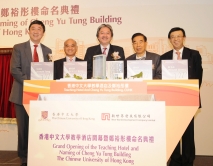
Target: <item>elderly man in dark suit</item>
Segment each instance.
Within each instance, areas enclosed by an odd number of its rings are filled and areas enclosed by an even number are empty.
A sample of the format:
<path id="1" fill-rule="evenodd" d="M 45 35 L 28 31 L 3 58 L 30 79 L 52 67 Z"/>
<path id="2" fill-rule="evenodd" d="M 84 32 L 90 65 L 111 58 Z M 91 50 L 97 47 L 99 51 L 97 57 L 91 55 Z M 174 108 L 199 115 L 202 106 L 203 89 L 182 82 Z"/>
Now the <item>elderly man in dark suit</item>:
<path id="1" fill-rule="evenodd" d="M 134 33 L 132 37 L 132 42 L 133 48 L 135 52 L 135 53 L 127 58 L 126 57 L 125 68 L 125 74 L 126 76 L 126 71 L 127 61 L 130 60 L 152 60 L 152 75 L 154 79 L 161 79 L 161 75 L 160 60 L 160 55 L 150 52 L 146 51 L 147 43 L 147 38 L 144 34 L 140 33 Z"/>
<path id="2" fill-rule="evenodd" d="M 83 61 L 83 60 L 76 57 L 76 53 L 78 49 L 77 42 L 75 40 L 71 39 L 67 39 L 64 43 L 64 51 L 66 55 L 65 58 L 64 58 L 54 61 L 54 80 L 63 78 L 63 72 L 64 62 L 68 62 Z"/>
<path id="3" fill-rule="evenodd" d="M 20 157 L 22 166 L 27 165 L 28 140 L 28 131 L 29 117 L 22 103 L 23 95 L 23 81 L 25 80 L 29 80 L 30 78 L 31 62 L 48 62 L 48 54 L 52 53 L 51 49 L 50 49 L 42 44 L 40 42 L 43 36 L 45 31 L 45 27 L 43 23 L 38 20 L 34 20 L 36 21 L 31 22 L 28 33 L 30 38 L 30 40 L 26 42 L 15 45 L 14 44 L 12 56 L 10 64 L 10 71 L 14 79 L 10 96 L 9 100 L 14 103 L 15 107 L 17 124 L 18 128 L 18 156 Z"/>
<path id="4" fill-rule="evenodd" d="M 100 43 L 99 45 L 93 46 L 88 48 L 86 52 L 84 60 L 87 61 L 87 77 L 88 79 L 92 78 L 93 70 L 93 56 L 96 55 L 104 54 L 107 55 L 107 61 L 122 60 L 124 61 L 125 59 L 124 51 L 123 48 L 115 45 L 111 45 L 110 43 L 112 39 L 113 35 L 113 31 L 112 27 L 108 24 L 103 24 L 98 27 L 96 36 Z"/>
<path id="5" fill-rule="evenodd" d="M 187 59 L 188 61 L 188 79 L 198 79 L 199 81 L 199 87 L 200 87 L 202 80 L 202 75 L 203 71 L 202 66 L 202 61 L 201 56 L 198 51 L 190 49 L 184 46 L 185 37 L 186 37 L 184 29 L 177 27 L 171 29 L 168 35 L 168 37 L 174 49 L 168 52 L 167 52 L 161 56 L 161 60 L 176 60 Z M 180 141 L 177 145 L 171 156 L 170 166 L 193 166 L 193 162 L 195 158 L 195 153 L 194 132 L 194 118 L 192 118 L 192 119 L 185 131 L 182 137 L 182 154 L 181 156 L 180 149 Z"/>

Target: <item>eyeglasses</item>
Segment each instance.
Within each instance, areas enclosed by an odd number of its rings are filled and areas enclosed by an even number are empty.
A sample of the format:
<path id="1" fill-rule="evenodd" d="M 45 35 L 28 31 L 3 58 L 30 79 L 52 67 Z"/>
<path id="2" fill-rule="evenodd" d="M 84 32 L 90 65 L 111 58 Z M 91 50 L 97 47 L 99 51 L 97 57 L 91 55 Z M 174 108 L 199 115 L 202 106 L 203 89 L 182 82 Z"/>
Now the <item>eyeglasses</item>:
<path id="1" fill-rule="evenodd" d="M 184 36 L 171 36 L 170 39 L 175 39 L 175 38 L 179 39 L 183 37 Z"/>

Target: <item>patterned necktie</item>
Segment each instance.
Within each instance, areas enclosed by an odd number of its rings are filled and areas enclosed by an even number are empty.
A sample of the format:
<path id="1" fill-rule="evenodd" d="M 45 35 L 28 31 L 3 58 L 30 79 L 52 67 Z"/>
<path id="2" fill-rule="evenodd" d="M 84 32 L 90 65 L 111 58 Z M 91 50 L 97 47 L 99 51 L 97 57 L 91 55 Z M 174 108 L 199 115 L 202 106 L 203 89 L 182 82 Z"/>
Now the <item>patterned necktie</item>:
<path id="1" fill-rule="evenodd" d="M 103 48 L 103 54 L 106 55 L 106 49 L 108 48 Z"/>
<path id="2" fill-rule="evenodd" d="M 176 53 L 178 56 L 177 55 L 177 60 L 181 60 L 181 55 L 180 57 L 181 52 L 177 51 Z"/>
<path id="3" fill-rule="evenodd" d="M 36 49 L 38 46 L 39 45 L 34 45 L 34 49 L 33 58 L 33 62 L 39 62 L 39 59 L 38 54 Z"/>

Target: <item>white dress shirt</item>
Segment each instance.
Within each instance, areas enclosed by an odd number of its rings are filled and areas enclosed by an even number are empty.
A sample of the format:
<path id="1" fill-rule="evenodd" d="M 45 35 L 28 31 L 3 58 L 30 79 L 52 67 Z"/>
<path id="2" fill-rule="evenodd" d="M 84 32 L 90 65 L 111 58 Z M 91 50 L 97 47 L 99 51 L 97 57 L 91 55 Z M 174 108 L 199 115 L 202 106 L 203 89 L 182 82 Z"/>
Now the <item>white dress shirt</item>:
<path id="1" fill-rule="evenodd" d="M 183 47 L 184 48 L 183 46 L 179 51 L 178 51 L 174 49 L 173 50 L 173 60 L 177 60 L 178 55 L 177 54 L 176 52 L 180 52 L 180 56 L 182 60 Z"/>
<path id="2" fill-rule="evenodd" d="M 72 57 L 72 60 L 70 57 L 66 56 L 66 62 L 75 62 L 76 58 L 76 56 Z"/>
<path id="3" fill-rule="evenodd" d="M 36 45 L 38 45 L 37 49 L 36 49 L 38 54 L 39 60 L 39 62 L 44 62 L 44 59 L 42 49 L 40 44 L 40 43 Z M 33 46 L 37 44 L 35 44 L 30 40 L 30 44 L 32 55 L 32 61 L 33 59 L 34 49 L 35 47 Z"/>
<path id="4" fill-rule="evenodd" d="M 137 53 L 136 56 L 136 60 L 145 60 L 146 56 L 146 50 L 143 56 L 137 56 Z"/>
<path id="5" fill-rule="evenodd" d="M 110 47 L 110 43 L 107 47 L 101 46 L 103 45 L 100 45 L 102 54 L 103 54 L 104 48 L 107 48 L 105 52 L 105 55 L 109 55 L 108 54 Z"/>

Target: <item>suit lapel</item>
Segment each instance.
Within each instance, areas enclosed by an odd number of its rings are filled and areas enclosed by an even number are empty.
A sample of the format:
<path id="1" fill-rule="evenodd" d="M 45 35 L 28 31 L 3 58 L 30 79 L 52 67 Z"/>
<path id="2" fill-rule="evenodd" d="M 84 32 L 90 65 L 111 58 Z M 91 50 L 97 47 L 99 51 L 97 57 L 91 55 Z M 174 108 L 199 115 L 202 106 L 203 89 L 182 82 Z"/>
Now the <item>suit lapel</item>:
<path id="1" fill-rule="evenodd" d="M 113 60 L 111 55 L 113 54 L 114 50 L 113 46 L 110 44 L 110 48 L 108 52 L 107 59 L 107 61 L 112 61 Z"/>
<path id="2" fill-rule="evenodd" d="M 63 71 L 64 62 L 66 62 L 66 57 L 62 59 L 60 60 L 62 61 L 58 61 L 61 63 L 58 63 L 57 67 L 58 65 L 57 69 L 58 71 L 62 70 Z"/>
<path id="3" fill-rule="evenodd" d="M 75 61 L 80 61 L 80 59 L 76 57 L 75 56 Z"/>
<path id="4" fill-rule="evenodd" d="M 102 54 L 101 48 L 100 45 L 97 45 L 95 48 L 94 54 L 95 53 L 93 56 L 95 55 L 99 55 Z"/>
<path id="5" fill-rule="evenodd" d="M 32 54 L 33 56 L 31 49 L 30 43 L 28 40 L 25 44 L 25 54 L 27 58 L 27 59 L 29 62 L 30 64 L 32 61 Z"/>
<path id="6" fill-rule="evenodd" d="M 168 59 L 169 59 L 173 60 L 173 50 L 171 50 L 168 54 Z"/>
<path id="7" fill-rule="evenodd" d="M 184 47 L 182 55 L 182 59 L 189 59 L 190 54 L 190 50 Z"/>
<path id="8" fill-rule="evenodd" d="M 152 58 L 149 52 L 146 51 L 146 60 L 152 60 Z"/>
<path id="9" fill-rule="evenodd" d="M 130 55 L 130 56 L 125 59 L 127 60 L 136 60 L 136 54 L 134 54 Z"/>
<path id="10" fill-rule="evenodd" d="M 76 57 L 75 61 L 83 61 L 83 60 Z"/>
<path id="11" fill-rule="evenodd" d="M 132 60 L 136 60 L 136 54 L 134 54 L 132 58 Z"/>
<path id="12" fill-rule="evenodd" d="M 185 47 L 184 47 L 182 55 L 182 59 L 189 59 L 190 54 L 190 50 Z M 173 50 L 171 50 L 168 54 L 168 59 L 173 59 Z"/>
<path id="13" fill-rule="evenodd" d="M 43 44 L 41 44 L 42 51 L 43 55 L 44 62 L 48 62 L 49 60 L 48 56 L 48 52 L 46 52 L 46 50 Z"/>

